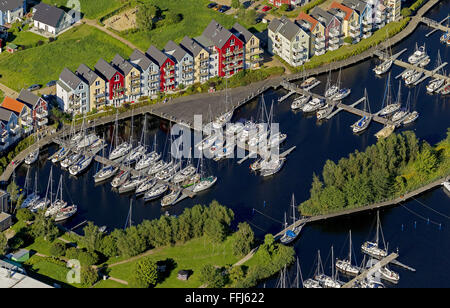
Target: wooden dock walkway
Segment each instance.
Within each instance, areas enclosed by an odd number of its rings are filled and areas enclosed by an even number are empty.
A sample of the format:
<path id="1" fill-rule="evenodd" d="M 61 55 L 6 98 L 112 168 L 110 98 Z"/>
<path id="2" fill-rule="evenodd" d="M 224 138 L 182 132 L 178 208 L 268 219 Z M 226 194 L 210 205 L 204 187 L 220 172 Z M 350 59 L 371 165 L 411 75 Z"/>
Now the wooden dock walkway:
<path id="1" fill-rule="evenodd" d="M 424 68 L 399 60 L 395 60 L 394 63 L 396 65 L 405 68 L 406 70 L 411 69 L 415 70 L 416 71 L 422 72 L 428 77 L 433 77 L 443 79 L 447 81 L 448 82 L 450 82 L 450 77 L 441 74 L 437 74 L 437 71 L 444 67 L 449 63 L 445 62 L 441 64 L 439 67 L 435 68 L 432 70 L 428 70 Z M 403 73 L 402 71 L 402 73 L 398 75 L 394 78 L 399 79 Z"/>
<path id="2" fill-rule="evenodd" d="M 360 274 L 348 282 L 343 285 L 342 288 L 350 288 L 354 287 L 356 283 L 363 281 L 367 276 L 371 275 L 377 271 L 381 268 L 387 265 L 393 261 L 397 258 L 398 258 L 398 254 L 396 253 L 391 253 L 391 254 L 377 262 L 377 263 L 370 268 L 365 270 Z"/>
<path id="3" fill-rule="evenodd" d="M 428 37 L 438 30 L 445 32 L 450 32 L 450 28 L 449 27 L 442 24 L 450 18 L 449 16 L 438 22 L 437 21 L 424 17 L 421 18 L 421 22 L 432 28 L 435 28 L 430 32 L 425 35 L 427 37 Z"/>
<path id="4" fill-rule="evenodd" d="M 391 200 L 388 200 L 369 205 L 364 206 L 356 208 L 344 210 L 334 213 L 327 214 L 308 217 L 303 218 L 298 220 L 293 224 L 284 229 L 275 235 L 276 239 L 286 233 L 286 231 L 298 226 L 308 223 L 321 221 L 343 216 L 351 215 L 356 213 L 378 209 L 386 207 L 398 205 L 429 190 L 433 189 L 442 185 L 442 183 L 450 179 L 450 175 L 447 176 L 432 182 L 422 187 L 407 193 L 404 195 Z"/>

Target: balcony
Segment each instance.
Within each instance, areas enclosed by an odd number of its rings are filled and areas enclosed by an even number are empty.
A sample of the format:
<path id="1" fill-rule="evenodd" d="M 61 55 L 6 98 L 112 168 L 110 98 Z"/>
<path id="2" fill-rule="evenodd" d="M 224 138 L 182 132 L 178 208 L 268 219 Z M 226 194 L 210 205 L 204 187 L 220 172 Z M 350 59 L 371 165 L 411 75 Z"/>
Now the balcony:
<path id="1" fill-rule="evenodd" d="M 192 60 L 188 60 L 190 61 L 184 61 L 182 64 L 186 66 L 192 66 L 194 64 Z"/>
<path id="2" fill-rule="evenodd" d="M 24 124 L 30 126 L 33 124 L 33 118 L 29 115 L 25 116 L 22 116 L 21 119 L 23 123 Z"/>
<path id="3" fill-rule="evenodd" d="M 36 117 L 39 119 L 46 118 L 48 115 L 48 111 L 46 110 L 38 110 L 36 113 Z"/>
<path id="4" fill-rule="evenodd" d="M 318 42 L 317 40 L 315 43 L 315 49 L 321 49 L 325 48 L 325 43 L 322 41 Z"/>
<path id="5" fill-rule="evenodd" d="M 209 66 L 209 62 L 207 61 L 202 61 L 199 66 L 201 68 L 208 68 Z"/>
<path id="6" fill-rule="evenodd" d="M 173 85 L 175 84 L 175 80 L 173 79 L 171 80 L 167 80 L 165 83 L 166 86 Z"/>
<path id="7" fill-rule="evenodd" d="M 166 65 L 166 68 L 165 66 L 164 71 L 167 71 L 165 72 L 170 71 L 171 71 L 175 69 L 175 66 L 171 65 Z"/>
<path id="8" fill-rule="evenodd" d="M 82 98 L 78 95 L 72 94 L 69 98 L 69 102 L 74 103 L 76 103 L 80 101 L 81 99 Z"/>
<path id="9" fill-rule="evenodd" d="M 17 135 L 19 132 L 20 134 L 20 129 L 21 129 L 19 125 L 16 125 L 10 129 L 10 131 L 12 134 Z"/>
<path id="10" fill-rule="evenodd" d="M 140 80 L 140 75 L 134 75 L 130 77 L 131 81 Z"/>
<path id="11" fill-rule="evenodd" d="M 163 77 L 168 78 L 172 78 L 176 75 L 174 74 L 176 73 L 173 72 L 165 74 L 165 76 Z"/>
<path id="12" fill-rule="evenodd" d="M 366 18 L 363 18 L 361 22 L 363 25 L 370 25 L 373 23 Z"/>
<path id="13" fill-rule="evenodd" d="M 321 49 L 319 50 L 315 50 L 315 55 L 319 56 L 325 54 L 326 50 L 325 52 L 325 49 Z"/>
<path id="14" fill-rule="evenodd" d="M 337 50 L 339 47 L 340 46 L 335 44 L 333 45 L 329 45 L 328 50 L 331 51 Z"/>
<path id="15" fill-rule="evenodd" d="M 340 41 L 338 37 L 334 37 L 329 40 L 329 44 L 334 45 L 339 44 Z"/>
<path id="16" fill-rule="evenodd" d="M 38 121 L 38 126 L 41 126 L 39 127 L 46 125 L 48 123 L 48 119 L 46 118 L 44 118 Z"/>
<path id="17" fill-rule="evenodd" d="M 295 46 L 297 47 L 293 47 L 292 50 L 294 52 L 303 52 L 305 48 L 302 46 Z"/>
<path id="18" fill-rule="evenodd" d="M 238 48 L 240 49 L 235 49 L 233 52 L 233 54 L 238 55 L 243 54 L 244 50 L 243 48 Z"/>
<path id="19" fill-rule="evenodd" d="M 315 37 L 315 41 L 316 43 L 319 42 L 325 42 L 325 37 L 323 36 L 318 36 L 320 37 Z"/>
<path id="20" fill-rule="evenodd" d="M 247 56 L 251 56 L 258 55 L 263 53 L 263 50 L 260 48 L 253 48 L 247 52 Z"/>
<path id="21" fill-rule="evenodd" d="M 193 66 L 183 66 L 182 71 L 185 72 L 192 72 L 193 70 Z"/>
<path id="22" fill-rule="evenodd" d="M 340 32 L 335 28 L 334 27 L 331 31 L 330 29 L 329 36 L 331 38 L 338 37 L 340 36 Z"/>
<path id="23" fill-rule="evenodd" d="M 202 71 L 200 71 L 199 75 L 202 76 L 208 76 L 209 74 L 210 73 L 206 70 Z"/>
<path id="24" fill-rule="evenodd" d="M 150 71 L 149 74 L 151 76 L 159 76 L 160 75 L 160 71 Z"/>
<path id="25" fill-rule="evenodd" d="M 364 33 L 362 37 L 364 39 L 371 37 L 372 33 L 370 32 L 366 32 L 368 33 Z"/>
<path id="26" fill-rule="evenodd" d="M 360 27 L 359 25 L 351 24 L 350 23 L 350 28 L 349 26 L 350 31 L 358 31 L 358 32 L 360 31 Z"/>
<path id="27" fill-rule="evenodd" d="M 224 52 L 223 57 L 229 57 L 234 55 L 235 54 L 231 51 L 229 51 L 225 53 Z"/>

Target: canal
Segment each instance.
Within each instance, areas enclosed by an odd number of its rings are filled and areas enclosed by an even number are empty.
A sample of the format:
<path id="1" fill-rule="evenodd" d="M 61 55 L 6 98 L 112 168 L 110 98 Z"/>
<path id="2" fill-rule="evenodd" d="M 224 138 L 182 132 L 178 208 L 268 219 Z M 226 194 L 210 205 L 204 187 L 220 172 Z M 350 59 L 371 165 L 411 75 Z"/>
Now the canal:
<path id="1" fill-rule="evenodd" d="M 376 142 L 375 133 L 383 127 L 374 122 L 362 135 L 354 135 L 350 127 L 359 117 L 343 111 L 327 122 L 319 123 L 315 117 L 292 112 L 290 106 L 294 96 L 281 103 L 276 102 L 286 91 L 267 91 L 264 95 L 267 108 L 274 102 L 274 122 L 279 123 L 281 131 L 289 135 L 283 147 L 297 146 L 296 150 L 290 154 L 282 170 L 274 176 L 265 179 L 249 171 L 250 159 L 240 165 L 233 159 L 218 162 L 208 161 L 207 169 L 218 177 L 218 182 L 213 188 L 198 195 L 193 199 L 187 199 L 166 210 L 173 215 L 178 215 L 186 208 L 198 204 L 208 204 L 215 199 L 234 210 L 237 222 L 246 221 L 250 223 L 258 237 L 262 238 L 266 232 L 276 233 L 280 230 L 284 215 L 288 211 L 292 192 L 300 203 L 308 198 L 313 173 L 320 174 L 324 163 L 329 159 L 336 161 L 356 150 L 362 151 L 368 146 Z M 399 249 L 401 262 L 417 269 L 416 273 L 398 269 L 401 277 L 398 287 L 448 287 L 450 246 L 447 241 L 450 236 L 450 198 L 441 187 L 401 206 L 381 211 L 380 216 L 385 238 L 391 249 Z M 58 166 L 53 166 L 54 193 L 60 176 L 63 176 L 63 195 L 67 201 L 78 205 L 79 211 L 76 217 L 64 224 L 70 228 L 87 219 L 100 226 L 106 225 L 108 230 L 124 227 L 129 212 L 131 195 L 120 195 L 112 191 L 110 183 L 94 185 L 93 177 L 98 167 L 94 162 L 89 170 L 78 178 L 72 177 Z M 335 256 L 344 257 L 347 253 L 348 230 L 352 230 L 356 261 L 361 261 L 360 244 L 374 236 L 375 212 L 370 212 L 308 225 L 294 246 L 300 261 L 304 279 L 311 277 L 314 271 L 317 252 L 320 249 L 326 273 L 330 273 L 330 246 L 334 245 Z M 402 96 L 405 101 L 409 91 L 412 97 L 411 109 L 420 112 L 419 121 L 396 131 L 413 130 L 418 137 L 433 144 L 444 138 L 450 123 L 450 98 L 426 94 L 425 82 L 413 88 L 402 85 Z M 372 59 L 342 70 L 342 86 L 351 88 L 353 93 L 343 102 L 349 104 L 362 97 L 366 87 L 369 97 L 370 107 L 373 113 L 381 108 L 387 75 L 376 77 L 372 70 L 379 60 Z M 439 49 L 442 60 L 450 62 L 450 48 L 439 43 L 439 32 L 426 39 L 425 34 L 431 30 L 422 24 L 410 37 L 393 48 L 393 53 L 408 48 L 400 59 L 406 59 L 413 51 L 416 43 L 426 45 L 431 61 L 428 67 L 434 67 Z M 157 150 L 167 152 L 169 124 L 163 120 L 148 117 L 146 143 L 152 145 L 156 134 Z M 141 198 L 132 203 L 132 224 L 139 224 L 142 220 L 157 218 L 166 211 L 161 209 L 160 200 L 144 204 Z M 31 179 L 37 171 L 39 192 L 45 195 L 51 164 L 47 159 L 58 148 L 51 145 L 42 154 L 38 163 L 30 168 Z M 235 112 L 233 121 L 256 118 L 260 107 L 260 101 L 256 100 L 245 105 Z M 450 0 L 444 0 L 427 14 L 429 18 L 440 21 L 450 12 Z M 133 119 L 133 140 L 140 141 L 143 132 L 144 116 Z M 120 137 L 125 140 L 129 139 L 131 131 L 131 119 L 120 123 Z M 111 140 L 113 130 L 113 125 L 97 129 L 97 134 Z M 24 183 L 27 168 L 23 166 L 16 171 L 16 178 L 20 185 Z M 314 92 L 323 94 L 327 76 L 321 75 L 321 84 Z M 403 70 L 399 67 L 392 67 L 392 79 Z M 393 94 L 397 94 L 398 80 L 393 80 Z M 266 281 L 266 286 L 274 286 L 276 279 Z M 332 79 L 337 80 L 337 72 L 333 72 Z M 291 281 L 294 274 L 293 267 L 290 272 Z M 253 207 L 265 215 L 253 211 Z M 423 205 L 433 208 L 436 213 Z"/>

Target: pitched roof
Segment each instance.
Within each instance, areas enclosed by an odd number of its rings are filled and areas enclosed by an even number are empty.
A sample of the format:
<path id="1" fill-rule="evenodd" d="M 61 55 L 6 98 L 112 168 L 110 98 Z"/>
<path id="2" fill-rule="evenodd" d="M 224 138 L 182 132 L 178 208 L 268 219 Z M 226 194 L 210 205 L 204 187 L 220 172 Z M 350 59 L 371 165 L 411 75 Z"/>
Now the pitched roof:
<path id="1" fill-rule="evenodd" d="M 23 6 L 25 1 L 23 0 L 1 0 L 0 3 L 0 9 L 2 12 L 11 11 Z"/>
<path id="2" fill-rule="evenodd" d="M 171 40 L 165 45 L 164 51 L 165 53 L 170 55 L 176 59 L 179 63 L 185 57 L 188 52 L 177 44 Z"/>
<path id="3" fill-rule="evenodd" d="M 230 31 L 234 34 L 240 39 L 246 43 L 249 42 L 254 35 L 248 30 L 237 22 L 236 22 Z"/>
<path id="4" fill-rule="evenodd" d="M 7 123 L 9 122 L 11 117 L 14 113 L 13 111 L 3 108 L 0 107 L 0 121 L 5 122 L 3 123 Z"/>
<path id="5" fill-rule="evenodd" d="M 18 100 L 22 102 L 32 109 L 38 104 L 41 99 L 41 98 L 37 96 L 28 90 L 22 89 L 19 94 L 18 99 Z"/>
<path id="6" fill-rule="evenodd" d="M 25 106 L 26 105 L 14 99 L 7 96 L 6 96 L 3 101 L 1 105 L 2 108 L 12 111 L 18 115 L 20 114 Z"/>
<path id="7" fill-rule="evenodd" d="M 335 17 L 329 13 L 319 7 L 314 7 L 310 14 L 311 16 L 320 22 L 326 27 L 330 24 Z"/>
<path id="8" fill-rule="evenodd" d="M 298 20 L 305 21 L 309 24 L 310 30 L 310 31 L 314 31 L 313 30 L 319 22 L 314 18 L 307 14 L 303 12 L 301 12 L 296 19 Z"/>
<path id="9" fill-rule="evenodd" d="M 160 66 L 162 66 L 168 58 L 168 56 L 154 46 L 152 46 L 154 45 L 150 46 L 146 53 L 149 56 Z"/>
<path id="10" fill-rule="evenodd" d="M 269 23 L 268 28 L 268 29 L 272 31 L 273 32 L 277 32 L 279 27 L 282 23 L 280 19 L 275 18 Z"/>
<path id="11" fill-rule="evenodd" d="M 218 47 L 218 48 L 222 48 L 233 34 L 227 29 L 218 23 L 213 19 L 203 32 L 202 35 L 212 41 L 214 45 Z"/>
<path id="12" fill-rule="evenodd" d="M 367 3 L 360 0 L 343 0 L 342 3 L 344 5 L 358 12 L 359 15 L 361 15 L 367 7 L 368 5 Z"/>
<path id="13" fill-rule="evenodd" d="M 33 20 L 35 20 L 45 24 L 56 28 L 59 22 L 63 17 L 65 13 L 62 9 L 41 2 L 39 4 L 35 6 L 36 12 L 34 13 Z"/>
<path id="14" fill-rule="evenodd" d="M 100 58 L 96 64 L 95 66 L 95 70 L 108 80 L 111 80 L 114 75 L 118 72 L 112 65 L 107 62 L 102 58 Z"/>
<path id="15" fill-rule="evenodd" d="M 118 54 L 117 53 L 111 62 L 111 63 L 114 67 L 120 71 L 121 71 L 124 76 L 128 75 L 133 68 L 133 65 Z"/>
<path id="16" fill-rule="evenodd" d="M 284 16 L 282 17 L 281 17 L 279 26 L 277 28 L 276 32 L 277 32 L 288 40 L 290 41 L 296 36 L 299 31 L 302 31 L 301 27 Z"/>
<path id="17" fill-rule="evenodd" d="M 91 85 L 100 77 L 95 71 L 91 70 L 88 66 L 84 64 L 80 64 L 80 66 L 78 67 L 76 72 L 80 78 L 81 77 L 87 84 Z"/>
<path id="18" fill-rule="evenodd" d="M 130 56 L 130 61 L 137 65 L 144 71 L 148 69 L 153 62 L 152 61 L 148 56 L 137 49 L 136 48 Z"/>
<path id="19" fill-rule="evenodd" d="M 334 1 L 331 5 L 332 10 L 333 9 L 337 9 L 344 12 L 345 13 L 344 20 L 348 20 L 347 21 L 350 19 L 353 12 L 353 9 L 350 8 L 340 3 Z"/>
<path id="20" fill-rule="evenodd" d="M 201 46 L 198 42 L 193 39 L 192 39 L 187 36 L 185 36 L 179 45 L 185 49 L 195 57 L 203 50 L 207 51 L 206 50 L 206 49 Z"/>
<path id="21" fill-rule="evenodd" d="M 67 68 L 64 68 L 59 77 L 59 79 L 65 83 L 71 90 L 75 90 L 83 81 L 75 74 Z"/>

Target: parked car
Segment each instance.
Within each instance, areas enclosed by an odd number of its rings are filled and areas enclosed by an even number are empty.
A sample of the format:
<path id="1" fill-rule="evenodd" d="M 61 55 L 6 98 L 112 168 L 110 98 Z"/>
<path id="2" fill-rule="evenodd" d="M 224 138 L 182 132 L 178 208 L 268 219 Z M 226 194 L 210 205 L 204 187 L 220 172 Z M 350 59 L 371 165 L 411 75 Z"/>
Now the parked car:
<path id="1" fill-rule="evenodd" d="M 224 5 L 222 5 L 222 6 L 218 11 L 222 13 L 223 13 L 229 10 L 231 7 Z"/>
<path id="2" fill-rule="evenodd" d="M 216 7 L 217 5 L 217 3 L 213 2 L 210 3 L 206 6 L 211 9 L 212 8 Z"/>
<path id="3" fill-rule="evenodd" d="M 29 92 L 30 91 L 34 91 L 40 89 L 42 86 L 38 84 L 35 84 L 28 87 Z"/>
<path id="4" fill-rule="evenodd" d="M 264 6 L 262 9 L 263 12 L 266 12 L 272 9 L 272 7 L 268 6 Z"/>
<path id="5" fill-rule="evenodd" d="M 56 85 L 56 80 L 51 80 L 53 81 L 49 81 L 46 85 L 46 87 L 50 87 Z"/>

